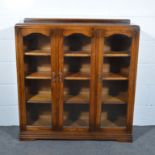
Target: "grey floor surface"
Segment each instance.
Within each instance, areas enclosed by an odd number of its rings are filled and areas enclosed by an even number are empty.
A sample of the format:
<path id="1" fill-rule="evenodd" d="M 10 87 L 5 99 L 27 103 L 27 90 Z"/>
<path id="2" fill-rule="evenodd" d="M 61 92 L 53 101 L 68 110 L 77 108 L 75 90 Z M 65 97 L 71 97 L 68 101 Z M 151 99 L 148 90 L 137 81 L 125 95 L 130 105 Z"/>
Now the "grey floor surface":
<path id="1" fill-rule="evenodd" d="M 60 141 L 56 140 L 44 141 L 19 141 L 18 138 L 18 127 L 14 126 L 10 127 L 0 127 L 0 155 L 155 155 L 155 126 L 135 127 L 134 128 L 134 139 L 133 143 L 114 142 L 108 141 Z"/>

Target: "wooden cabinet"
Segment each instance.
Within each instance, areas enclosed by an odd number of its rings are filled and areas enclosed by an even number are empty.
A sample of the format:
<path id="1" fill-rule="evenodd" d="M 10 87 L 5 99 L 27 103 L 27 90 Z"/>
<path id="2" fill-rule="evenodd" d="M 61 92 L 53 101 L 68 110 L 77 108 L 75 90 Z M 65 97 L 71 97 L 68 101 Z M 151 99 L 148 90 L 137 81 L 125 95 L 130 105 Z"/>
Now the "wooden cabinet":
<path id="1" fill-rule="evenodd" d="M 16 32 L 17 65 L 18 81 L 19 102 L 20 122 L 20 140 L 47 139 L 78 139 L 105 140 L 132 141 L 132 129 L 136 75 L 139 38 L 139 27 L 135 25 L 131 25 L 129 20 L 99 20 L 87 19 L 83 20 L 77 19 L 25 19 L 24 23 L 17 24 L 15 28 Z"/>

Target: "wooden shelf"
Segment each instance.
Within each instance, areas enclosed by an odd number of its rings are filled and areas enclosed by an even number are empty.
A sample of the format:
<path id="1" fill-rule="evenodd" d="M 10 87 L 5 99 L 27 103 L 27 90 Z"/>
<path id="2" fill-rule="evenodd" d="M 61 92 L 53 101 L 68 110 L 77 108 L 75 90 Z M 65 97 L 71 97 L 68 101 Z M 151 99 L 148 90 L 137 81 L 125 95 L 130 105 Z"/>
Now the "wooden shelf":
<path id="1" fill-rule="evenodd" d="M 87 57 L 91 56 L 91 53 L 88 51 L 65 51 L 65 54 L 63 54 L 67 57 Z M 109 52 L 105 52 L 104 55 L 106 57 L 129 57 L 130 56 L 129 52 L 125 51 L 120 51 L 122 52 L 116 51 L 107 51 Z"/>
<path id="2" fill-rule="evenodd" d="M 89 93 L 83 93 L 79 94 L 75 96 L 68 94 L 64 95 L 64 102 L 68 104 L 88 104 L 89 102 Z M 27 103 L 31 103 L 36 104 L 40 103 L 41 104 L 51 103 L 52 102 L 51 99 L 51 92 L 41 92 L 43 93 L 39 93 L 34 95 L 27 100 Z"/>
<path id="3" fill-rule="evenodd" d="M 40 103 L 42 104 L 43 102 L 43 104 L 46 103 L 51 103 L 51 92 L 50 91 L 48 92 L 41 92 L 37 94 L 34 95 L 27 100 L 27 103 L 37 103 L 35 104 Z"/>
<path id="4" fill-rule="evenodd" d="M 76 111 L 74 107 L 72 111 L 70 109 L 69 111 L 67 110 L 64 111 L 64 127 L 67 128 L 71 128 L 69 127 L 74 128 L 88 128 L 89 126 L 89 108 L 88 111 L 79 111 L 79 114 L 77 114 L 77 109 Z M 72 116 L 74 116 L 75 113 L 76 119 L 73 117 L 74 118 L 70 117 L 70 115 Z"/>
<path id="5" fill-rule="evenodd" d="M 89 51 L 65 51 L 64 56 L 67 57 L 87 57 L 91 56 L 91 52 Z"/>
<path id="6" fill-rule="evenodd" d="M 119 105 L 107 105 L 103 104 L 102 106 L 101 121 L 101 128 L 109 128 L 114 127 L 118 128 L 127 126 L 126 125 L 127 113 L 127 105 L 123 104 Z"/>
<path id="7" fill-rule="evenodd" d="M 67 93 L 64 97 L 64 102 L 67 104 L 89 104 L 89 92 L 87 93 L 82 93 L 75 96 L 68 94 Z M 41 92 L 43 93 L 39 93 L 34 95 L 27 100 L 27 103 L 40 104 L 38 103 L 42 104 L 51 103 L 51 92 Z M 122 95 L 118 96 L 114 96 L 106 95 L 107 96 L 102 96 L 103 101 L 102 102 L 102 103 L 107 104 L 125 104 L 127 103 L 127 99 L 126 97 Z"/>
<path id="8" fill-rule="evenodd" d="M 51 72 L 35 72 L 33 73 L 32 73 L 27 76 L 26 75 L 26 79 L 51 79 Z"/>
<path id="9" fill-rule="evenodd" d="M 64 128 L 88 128 L 89 126 L 89 113 L 85 113 L 87 114 L 81 112 L 81 116 L 79 116 L 79 118 L 77 120 L 73 121 L 68 118 L 65 117 L 64 120 Z"/>
<path id="10" fill-rule="evenodd" d="M 51 126 L 51 120 L 52 120 L 51 116 L 51 112 L 49 111 L 45 111 L 41 113 L 36 120 L 31 120 L 31 123 L 28 124 L 31 126 L 45 127 L 48 126 L 46 127 Z"/>
<path id="11" fill-rule="evenodd" d="M 127 102 L 127 96 L 123 95 L 115 96 L 108 95 L 104 95 L 106 96 L 102 96 L 103 102 L 102 100 L 103 104 L 126 104 Z"/>
<path id="12" fill-rule="evenodd" d="M 51 54 L 50 50 L 34 50 L 30 51 L 26 51 L 25 54 L 25 55 L 30 56 L 50 56 Z"/>
<path id="13" fill-rule="evenodd" d="M 86 73 L 81 73 L 77 72 L 79 73 L 66 73 L 64 79 L 67 80 L 89 80 L 90 78 L 90 74 Z"/>
<path id="14" fill-rule="evenodd" d="M 104 55 L 106 57 L 129 57 L 130 55 L 128 51 L 120 51 L 122 52 L 116 51 L 107 51 L 109 52 L 105 52 Z"/>
<path id="15" fill-rule="evenodd" d="M 68 94 L 67 93 L 64 97 L 64 102 L 68 104 L 89 104 L 89 92 L 87 93 L 82 93 L 75 96 Z"/>
<path id="16" fill-rule="evenodd" d="M 126 75 L 124 75 L 120 73 L 121 74 L 117 73 L 103 73 L 103 80 L 128 80 L 128 76 Z"/>
<path id="17" fill-rule="evenodd" d="M 111 121 L 111 120 L 107 118 L 106 119 L 104 115 L 106 114 L 102 112 L 101 115 L 101 128 L 105 128 L 103 129 L 108 128 L 122 128 L 126 127 L 126 115 L 122 116 L 119 116 L 118 119 L 116 115 L 115 118 L 116 118 L 115 121 Z"/>

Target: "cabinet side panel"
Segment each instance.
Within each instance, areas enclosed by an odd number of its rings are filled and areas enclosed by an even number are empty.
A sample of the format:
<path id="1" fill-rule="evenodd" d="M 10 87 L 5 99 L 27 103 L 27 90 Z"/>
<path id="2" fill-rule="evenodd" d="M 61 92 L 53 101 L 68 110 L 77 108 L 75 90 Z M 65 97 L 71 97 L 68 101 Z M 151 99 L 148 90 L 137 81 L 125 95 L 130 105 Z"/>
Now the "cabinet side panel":
<path id="1" fill-rule="evenodd" d="M 138 55 L 139 39 L 139 27 L 134 27 L 133 30 L 132 44 L 131 51 L 130 68 L 129 74 L 129 78 L 128 95 L 128 102 L 127 119 L 127 129 L 131 131 L 132 129 L 133 119 L 134 103 L 135 95 L 136 81 L 137 67 Z"/>
<path id="2" fill-rule="evenodd" d="M 22 130 L 26 129 L 26 111 L 25 98 L 24 77 L 24 62 L 23 45 L 23 40 L 22 36 L 20 32 L 20 28 L 18 27 L 15 28 L 16 42 L 16 56 L 17 66 L 17 70 L 18 86 L 18 94 L 19 110 L 19 114 L 20 126 L 20 130 Z"/>

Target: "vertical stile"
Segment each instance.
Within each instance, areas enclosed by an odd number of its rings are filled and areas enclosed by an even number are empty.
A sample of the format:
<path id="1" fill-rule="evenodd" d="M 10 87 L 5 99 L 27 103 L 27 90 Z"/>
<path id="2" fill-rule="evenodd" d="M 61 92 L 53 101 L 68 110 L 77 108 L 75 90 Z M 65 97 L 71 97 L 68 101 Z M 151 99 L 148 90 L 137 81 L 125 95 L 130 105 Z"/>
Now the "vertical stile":
<path id="1" fill-rule="evenodd" d="M 58 63 L 58 96 L 59 94 L 58 101 L 58 125 L 59 123 L 58 127 L 60 131 L 63 127 L 63 110 L 64 106 L 63 108 L 64 100 L 64 83 L 63 78 L 64 74 L 63 76 L 64 60 L 64 56 L 63 41 L 63 30 L 59 29 L 57 32 L 58 38 L 58 50 L 57 54 L 58 53 L 57 57 Z"/>
<path id="2" fill-rule="evenodd" d="M 139 27 L 135 27 L 134 29 L 133 27 L 132 34 L 132 42 L 131 51 L 130 66 L 129 75 L 128 92 L 128 100 L 127 121 L 127 130 L 132 131 L 133 118 L 134 104 L 135 95 L 136 79 L 137 68 L 138 54 L 139 37 Z"/>
<path id="3" fill-rule="evenodd" d="M 96 59 L 95 61 L 96 57 L 95 53 L 96 47 L 96 43 L 95 45 L 96 39 L 95 32 L 96 31 L 92 30 L 91 50 L 91 71 L 90 86 L 90 105 L 89 120 L 89 125 L 90 131 L 93 131 L 95 128 L 95 104 L 94 105 L 95 101 L 95 89 L 96 91 L 95 86 L 95 77 L 96 63 Z"/>
<path id="4" fill-rule="evenodd" d="M 57 77 L 56 79 L 57 72 L 57 60 L 56 62 L 57 56 L 57 50 L 56 52 L 57 46 L 57 33 L 54 31 L 52 31 L 51 36 L 51 77 L 52 75 L 51 80 L 51 92 L 52 98 L 51 96 L 52 100 L 52 127 L 55 131 L 56 130 L 58 125 L 57 124 L 57 113 L 58 115 L 57 108 L 57 93 L 58 95 L 57 91 L 58 87 L 57 89 Z"/>
<path id="5" fill-rule="evenodd" d="M 96 86 L 96 99 L 95 104 L 96 102 L 95 109 L 95 115 L 96 119 L 95 123 L 95 127 L 97 130 L 100 126 L 101 110 L 102 99 L 101 95 L 102 91 L 102 75 L 103 53 L 104 52 L 103 49 L 104 44 L 103 39 L 103 31 L 101 30 L 95 30 L 95 45 L 96 61 L 96 82 L 95 80 Z"/>
<path id="6" fill-rule="evenodd" d="M 23 38 L 20 29 L 16 27 L 16 48 L 17 52 L 16 53 L 17 66 L 17 70 L 18 86 L 18 93 L 21 95 L 18 95 L 19 103 L 19 107 L 20 123 L 20 130 L 25 130 L 26 128 L 26 108 L 25 91 L 25 85 L 24 64 L 24 60 L 23 43 Z"/>

